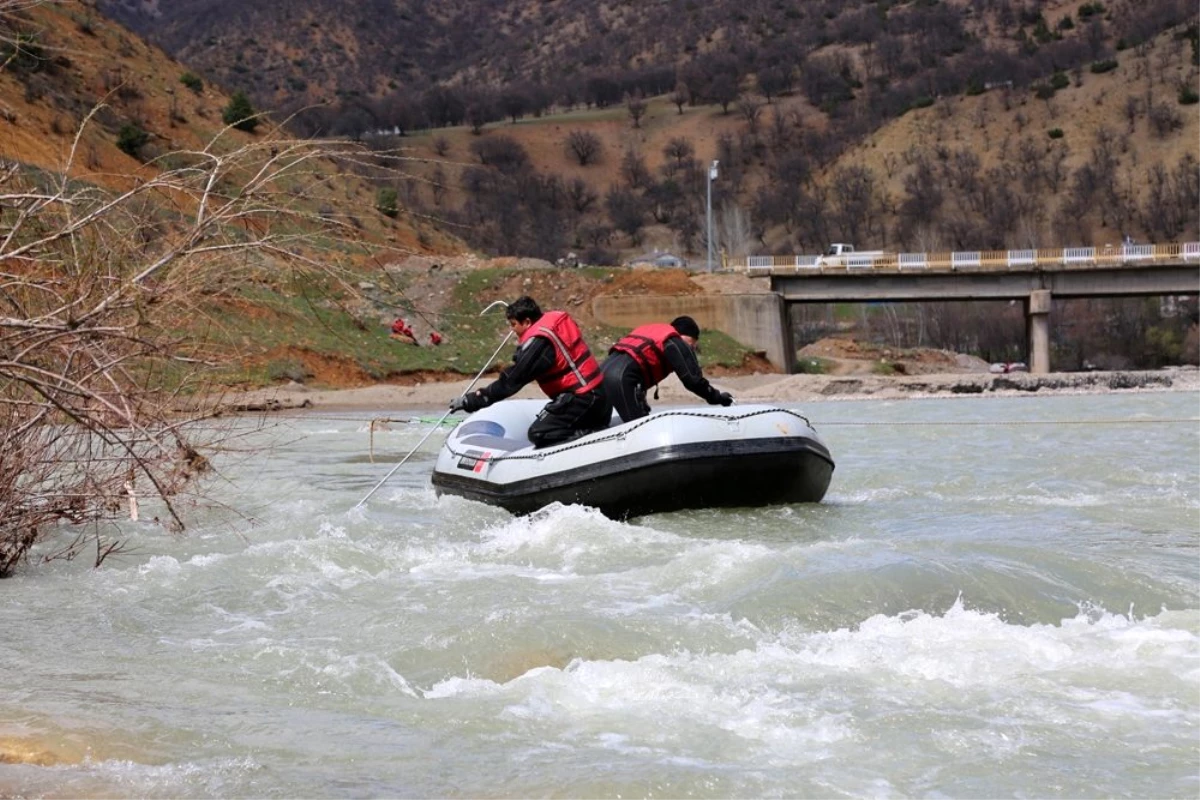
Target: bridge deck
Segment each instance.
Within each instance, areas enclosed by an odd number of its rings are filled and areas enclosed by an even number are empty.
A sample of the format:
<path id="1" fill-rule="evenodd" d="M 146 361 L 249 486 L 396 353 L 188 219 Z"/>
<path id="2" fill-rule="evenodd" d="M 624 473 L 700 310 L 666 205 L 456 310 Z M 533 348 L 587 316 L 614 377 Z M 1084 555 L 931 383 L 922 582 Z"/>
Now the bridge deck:
<path id="1" fill-rule="evenodd" d="M 1200 265 L 1200 242 L 1159 244 L 1129 244 L 1120 246 L 1051 248 L 997 251 L 964 251 L 921 253 L 887 253 L 879 255 L 851 255 L 839 257 L 826 257 L 815 255 L 758 255 L 723 258 L 724 268 L 757 276 L 865 273 L 982 272 L 1030 271 L 1049 268 L 1057 270 L 1126 267 Z"/>
<path id="2" fill-rule="evenodd" d="M 1133 296 L 1200 295 L 1200 242 L 1166 244 L 1129 244 L 1118 247 L 1077 247 L 1031 250 L 853 254 L 838 256 L 753 256 L 723 259 L 724 267 L 754 276 L 769 276 L 772 289 L 785 304 L 825 302 L 884 302 L 1003 299 L 1023 301 L 1027 315 L 1031 371 L 1044 373 L 1050 369 L 1049 327 L 1052 298 Z M 794 352 L 790 325 L 780 325 L 781 349 L 785 356 Z"/>

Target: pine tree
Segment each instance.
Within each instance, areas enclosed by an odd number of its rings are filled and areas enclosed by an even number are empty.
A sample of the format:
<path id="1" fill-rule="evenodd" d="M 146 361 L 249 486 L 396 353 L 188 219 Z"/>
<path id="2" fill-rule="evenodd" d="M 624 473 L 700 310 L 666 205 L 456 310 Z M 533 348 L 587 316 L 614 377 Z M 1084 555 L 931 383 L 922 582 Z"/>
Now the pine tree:
<path id="1" fill-rule="evenodd" d="M 256 111 L 244 91 L 238 90 L 232 95 L 228 104 L 223 111 L 223 122 L 245 132 L 252 132 L 256 128 L 259 122 Z"/>

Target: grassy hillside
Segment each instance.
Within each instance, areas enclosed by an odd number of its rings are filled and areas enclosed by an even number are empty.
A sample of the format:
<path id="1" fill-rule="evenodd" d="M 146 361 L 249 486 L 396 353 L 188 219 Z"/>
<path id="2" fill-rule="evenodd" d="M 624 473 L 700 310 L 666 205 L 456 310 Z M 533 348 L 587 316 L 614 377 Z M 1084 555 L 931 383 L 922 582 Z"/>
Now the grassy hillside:
<path id="1" fill-rule="evenodd" d="M 255 354 L 230 367 L 221 378 L 225 384 L 253 386 L 290 380 L 328 386 L 360 386 L 379 382 L 410 383 L 426 380 L 432 372 L 472 375 L 491 362 L 497 368 L 510 361 L 515 345 L 510 341 L 493 362 L 487 361 L 509 332 L 500 309 L 482 317 L 479 312 L 494 299 L 512 300 L 524 292 L 534 296 L 544 308 L 567 308 L 580 324 L 593 351 L 601 355 L 626 331 L 602 324 L 591 315 L 590 299 L 599 294 L 622 294 L 647 291 L 646 274 L 627 270 L 583 269 L 557 270 L 483 266 L 465 271 L 430 272 L 422 269 L 391 269 L 384 280 L 368 288 L 361 297 L 349 301 L 331 286 L 295 286 L 289 295 L 251 290 L 240 293 L 237 303 L 227 301 L 206 334 L 217 350 L 252 350 Z M 706 332 L 700 362 L 709 369 L 770 368 L 743 346 L 716 330 Z M 652 291 L 695 290 L 682 271 L 651 276 Z M 388 337 L 389 325 L 398 315 L 407 318 L 418 333 L 417 344 Z M 432 345 L 428 334 L 437 331 L 441 344 Z"/>

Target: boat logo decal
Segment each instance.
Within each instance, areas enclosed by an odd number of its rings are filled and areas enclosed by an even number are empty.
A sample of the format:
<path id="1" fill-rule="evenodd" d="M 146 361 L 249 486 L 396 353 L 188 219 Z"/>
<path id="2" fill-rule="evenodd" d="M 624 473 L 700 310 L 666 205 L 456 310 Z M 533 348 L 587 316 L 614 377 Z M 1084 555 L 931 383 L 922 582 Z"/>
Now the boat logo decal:
<path id="1" fill-rule="evenodd" d="M 460 469 L 477 473 L 481 473 L 486 467 L 489 459 L 491 455 L 491 451 L 466 450 L 461 456 L 456 466 Z"/>

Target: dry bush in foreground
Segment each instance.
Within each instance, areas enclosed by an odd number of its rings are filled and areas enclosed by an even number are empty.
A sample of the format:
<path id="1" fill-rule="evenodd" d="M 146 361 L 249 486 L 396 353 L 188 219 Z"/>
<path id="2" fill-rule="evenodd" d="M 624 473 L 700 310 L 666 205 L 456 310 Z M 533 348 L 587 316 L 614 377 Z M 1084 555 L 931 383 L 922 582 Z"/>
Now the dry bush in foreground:
<path id="1" fill-rule="evenodd" d="M 209 457 L 233 432 L 214 421 L 216 406 L 206 398 L 205 376 L 220 360 L 201 340 L 180 334 L 184 327 L 195 332 L 204 299 L 227 292 L 241 281 L 297 271 L 339 281 L 335 248 L 345 253 L 350 236 L 335 214 L 307 210 L 306 202 L 331 170 L 329 158 L 357 157 L 327 144 L 265 139 L 248 144 L 226 129 L 201 150 L 165 155 L 145 179 L 129 179 L 127 191 L 112 192 L 70 178 L 82 135 L 58 175 L 31 172 L 12 164 L 0 164 L 0 576 L 8 574 L 41 537 L 68 525 L 75 538 L 42 558 L 69 558 L 94 548 L 96 564 L 121 547 L 117 521 L 137 515 L 137 498 L 154 503 L 155 517 L 172 530 L 182 530 L 181 492 L 211 468 Z M 188 413 L 177 411 L 186 393 Z"/>

